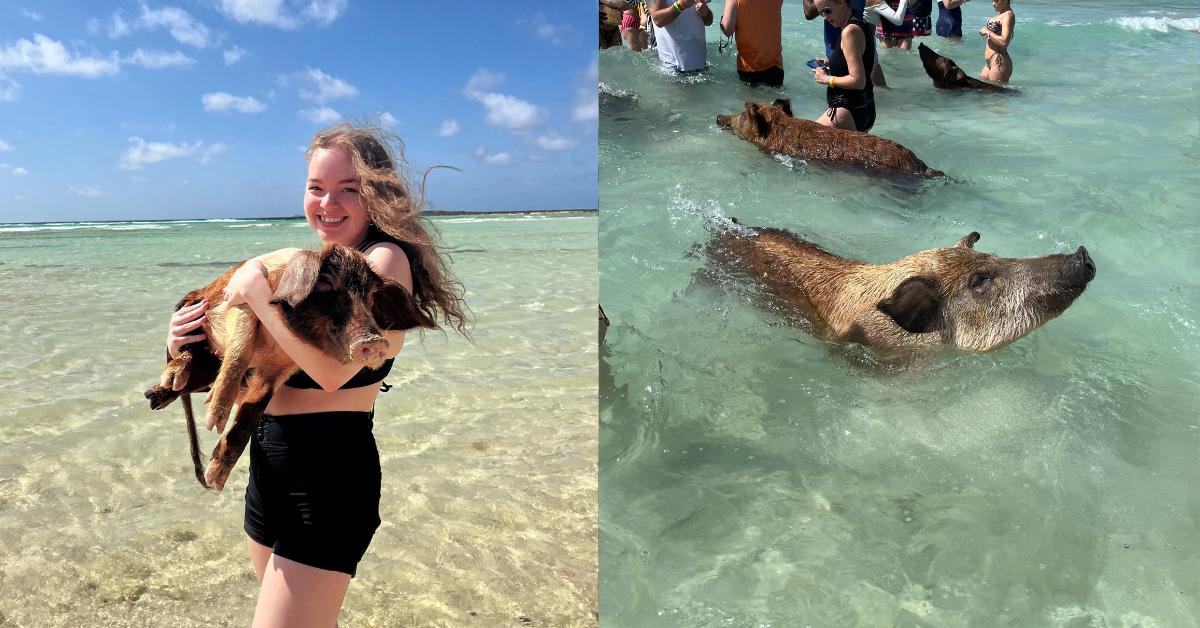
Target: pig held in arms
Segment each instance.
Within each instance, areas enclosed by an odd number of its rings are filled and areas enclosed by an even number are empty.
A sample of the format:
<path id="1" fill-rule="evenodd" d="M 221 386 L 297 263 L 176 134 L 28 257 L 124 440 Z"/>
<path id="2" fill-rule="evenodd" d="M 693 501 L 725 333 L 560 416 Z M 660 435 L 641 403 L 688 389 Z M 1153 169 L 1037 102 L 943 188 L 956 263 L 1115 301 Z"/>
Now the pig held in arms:
<path id="1" fill-rule="evenodd" d="M 222 292 L 242 262 L 204 288 L 190 292 L 177 304 L 176 310 L 206 299 L 210 305 L 203 329 L 206 339 L 183 346 L 179 356 L 169 362 L 158 384 L 145 392 L 153 409 L 161 409 L 182 395 L 196 477 L 204 487 L 222 488 L 275 391 L 299 369 L 260 324 L 248 306 L 227 307 Z M 377 274 L 362 253 L 334 244 L 327 244 L 321 251 L 285 249 L 258 258 L 268 270 L 267 280 L 274 293 L 269 303 L 279 308 L 284 323 L 297 337 L 344 364 L 359 363 L 374 369 L 382 365 L 389 345 L 381 331 L 437 327 L 430 312 L 424 311 L 400 283 Z M 189 393 L 211 388 L 208 418 L 214 421 L 218 432 L 224 432 L 205 470 L 202 466 Z M 242 386 L 246 391 L 228 431 L 223 430 Z"/>

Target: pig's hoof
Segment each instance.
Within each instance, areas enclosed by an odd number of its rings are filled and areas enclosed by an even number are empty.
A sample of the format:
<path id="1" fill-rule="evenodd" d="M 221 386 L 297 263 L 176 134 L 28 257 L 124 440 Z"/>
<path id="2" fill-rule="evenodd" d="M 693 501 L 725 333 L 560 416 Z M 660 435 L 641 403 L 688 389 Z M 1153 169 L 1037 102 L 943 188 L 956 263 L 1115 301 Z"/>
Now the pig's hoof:
<path id="1" fill-rule="evenodd" d="M 224 485 L 228 478 L 229 473 L 229 469 L 223 469 L 216 461 L 212 461 L 207 468 L 204 475 L 205 480 L 209 488 L 212 488 L 218 491 L 222 490 Z"/>
<path id="2" fill-rule="evenodd" d="M 165 387 L 157 386 L 145 391 L 144 396 L 150 401 L 150 405 L 153 410 L 158 410 L 167 406 L 178 397 L 178 393 Z"/>

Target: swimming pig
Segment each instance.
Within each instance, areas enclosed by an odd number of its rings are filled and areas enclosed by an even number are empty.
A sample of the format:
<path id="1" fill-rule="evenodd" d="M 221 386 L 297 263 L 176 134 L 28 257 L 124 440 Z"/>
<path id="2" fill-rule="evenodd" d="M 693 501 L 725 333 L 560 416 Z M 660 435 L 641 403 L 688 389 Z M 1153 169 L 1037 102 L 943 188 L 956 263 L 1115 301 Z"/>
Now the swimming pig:
<path id="1" fill-rule="evenodd" d="M 738 115 L 718 116 L 716 121 L 718 126 L 729 129 L 739 137 L 755 144 L 764 152 L 781 154 L 802 159 L 849 165 L 887 172 L 928 177 L 945 176 L 942 172 L 928 167 L 910 151 L 896 142 L 865 133 L 827 127 L 813 121 L 793 117 L 790 99 L 777 99 L 771 104 L 745 103 L 745 112 Z"/>
<path id="2" fill-rule="evenodd" d="M 206 299 L 210 305 L 203 328 L 205 340 L 183 346 L 179 357 L 170 361 L 158 384 L 145 392 L 156 411 L 182 395 L 196 477 L 202 485 L 221 490 L 275 391 L 299 369 L 264 329 L 247 305 L 226 308 L 222 292 L 243 261 L 208 286 L 188 293 L 176 306 L 176 310 Z M 329 243 L 321 251 L 284 249 L 259 258 L 268 271 L 268 282 L 274 291 L 270 303 L 279 308 L 285 324 L 295 335 L 344 364 L 359 363 L 375 369 L 383 364 L 389 344 L 380 331 L 437 326 L 430 316 L 420 308 L 406 289 L 395 280 L 379 276 L 360 252 Z M 215 423 L 218 432 L 222 432 L 243 383 L 247 389 L 233 421 L 214 450 L 206 471 L 202 471 L 196 430 L 189 393 L 212 387 L 207 420 Z"/>
<path id="3" fill-rule="evenodd" d="M 972 88 L 992 92 L 1014 92 L 1014 90 L 980 80 L 969 76 L 950 59 L 939 55 L 922 43 L 918 48 L 919 55 L 927 75 L 932 79 L 935 87 L 942 89 Z"/>
<path id="4" fill-rule="evenodd" d="M 1095 275 L 1095 265 L 1082 245 L 1075 253 L 1026 258 L 1002 258 L 972 249 L 980 234 L 971 232 L 952 247 L 924 250 L 887 265 L 874 265 L 834 256 L 784 230 L 736 227 L 716 235 L 708 245 L 709 256 L 723 266 L 746 274 L 770 288 L 811 324 L 810 333 L 825 340 L 852 342 L 876 348 L 907 348 L 949 346 L 986 353 L 1006 346 L 1061 314 L 1081 294 Z"/>

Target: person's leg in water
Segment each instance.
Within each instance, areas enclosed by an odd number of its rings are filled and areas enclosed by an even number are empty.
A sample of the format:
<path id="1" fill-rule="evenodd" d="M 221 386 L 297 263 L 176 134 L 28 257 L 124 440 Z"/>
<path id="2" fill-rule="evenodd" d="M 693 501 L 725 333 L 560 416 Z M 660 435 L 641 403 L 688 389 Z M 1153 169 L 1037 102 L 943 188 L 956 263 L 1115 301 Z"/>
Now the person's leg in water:
<path id="1" fill-rule="evenodd" d="M 874 52 L 873 61 L 873 65 L 870 78 L 874 87 L 888 88 L 882 68 L 879 62 L 878 49 L 876 48 Z"/>
<path id="2" fill-rule="evenodd" d="M 906 37 L 901 41 L 900 46 L 901 49 L 907 51 L 911 50 L 911 43 L 913 38 L 911 37 Z"/>
<path id="3" fill-rule="evenodd" d="M 824 126 L 853 131 L 858 130 L 852 115 L 848 109 L 840 107 L 828 109 L 815 120 Z"/>
<path id="4" fill-rule="evenodd" d="M 252 628 L 337 628 L 337 618 L 351 578 L 350 574 L 311 567 L 273 554 L 271 549 L 246 536 L 256 574 L 261 585 Z"/>

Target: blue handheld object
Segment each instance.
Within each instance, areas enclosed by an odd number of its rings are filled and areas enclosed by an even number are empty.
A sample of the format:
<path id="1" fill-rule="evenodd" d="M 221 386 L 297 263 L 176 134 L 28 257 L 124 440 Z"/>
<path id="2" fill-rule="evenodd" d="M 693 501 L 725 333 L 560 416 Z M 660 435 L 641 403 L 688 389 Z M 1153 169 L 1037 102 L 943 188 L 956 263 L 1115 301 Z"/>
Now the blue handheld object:
<path id="1" fill-rule="evenodd" d="M 813 69 L 825 69 L 826 66 L 817 59 L 812 59 L 805 63 L 809 67 Z"/>

